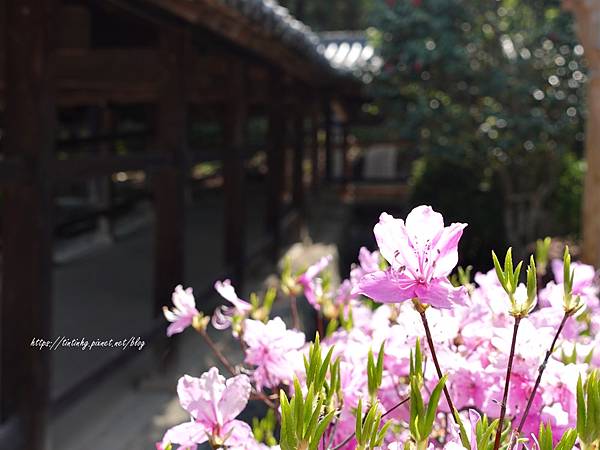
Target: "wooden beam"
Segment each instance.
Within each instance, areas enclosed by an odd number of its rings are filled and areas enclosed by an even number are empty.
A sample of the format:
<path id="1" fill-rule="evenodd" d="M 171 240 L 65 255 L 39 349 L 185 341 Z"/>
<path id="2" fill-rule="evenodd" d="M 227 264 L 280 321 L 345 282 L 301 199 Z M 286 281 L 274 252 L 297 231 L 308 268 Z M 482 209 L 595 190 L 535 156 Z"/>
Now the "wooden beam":
<path id="1" fill-rule="evenodd" d="M 52 192 L 47 174 L 49 162 L 53 152 L 56 115 L 55 105 L 54 48 L 56 3 L 52 0 L 25 0 L 17 2 L 4 0 L 0 4 L 7 16 L 4 31 L 6 49 L 5 64 L 5 131 L 4 151 L 10 157 L 20 157 L 32 167 L 31 180 L 6 186 L 3 190 L 2 220 L 3 242 L 3 262 L 0 307 L 0 423 L 16 416 L 20 425 L 22 445 L 10 448 L 37 450 L 45 448 L 47 437 L 49 384 L 50 373 L 49 366 L 50 352 L 37 349 L 30 345 L 34 338 L 51 339 L 52 247 Z"/>
<path id="2" fill-rule="evenodd" d="M 243 153 L 246 135 L 247 111 L 245 65 L 241 59 L 236 58 L 231 60 L 228 82 L 230 97 L 226 105 L 223 126 L 225 150 L 223 160 L 225 215 L 225 262 L 233 267 L 233 277 L 236 284 L 241 285 L 243 281 L 244 260 L 246 240 L 246 215 L 244 193 L 245 174 Z"/>
<path id="3" fill-rule="evenodd" d="M 157 171 L 168 166 L 172 166 L 174 162 L 173 156 L 165 152 L 159 153 L 143 153 L 138 155 L 116 156 L 111 155 L 107 156 L 92 156 L 72 158 L 61 160 L 53 160 L 50 165 L 50 172 L 54 181 L 58 183 L 84 179 L 95 176 L 103 176 L 110 175 L 117 172 L 138 170 Z"/>
<path id="4" fill-rule="evenodd" d="M 154 315 L 160 314 L 162 305 L 169 303 L 170 295 L 177 284 L 184 283 L 184 189 L 186 157 L 187 119 L 186 88 L 187 81 L 184 63 L 186 59 L 189 37 L 185 31 L 164 27 L 160 32 L 160 51 L 163 71 L 161 75 L 160 92 L 157 109 L 156 124 L 156 146 L 165 156 L 173 161 L 173 165 L 161 167 L 153 177 L 153 188 L 155 203 L 156 226 L 155 243 L 155 292 Z"/>
<path id="5" fill-rule="evenodd" d="M 283 213 L 282 208 L 282 194 L 284 186 L 284 157 L 286 134 L 286 119 L 283 101 L 284 88 L 282 71 L 273 69 L 270 75 L 270 92 L 268 110 L 267 163 L 268 168 L 267 181 L 267 203 L 266 218 L 267 232 L 273 236 L 273 260 L 277 260 L 281 243 L 281 229 L 280 224 Z"/>

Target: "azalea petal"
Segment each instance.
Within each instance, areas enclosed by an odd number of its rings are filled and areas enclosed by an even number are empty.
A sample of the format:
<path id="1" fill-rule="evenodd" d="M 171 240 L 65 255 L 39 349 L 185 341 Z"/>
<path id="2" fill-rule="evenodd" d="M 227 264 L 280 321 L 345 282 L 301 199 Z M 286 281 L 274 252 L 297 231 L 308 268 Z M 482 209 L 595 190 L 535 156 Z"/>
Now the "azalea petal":
<path id="1" fill-rule="evenodd" d="M 234 313 L 234 308 L 230 307 L 222 306 L 215 310 L 211 319 L 211 322 L 216 329 L 221 330 L 228 329 L 231 325 L 232 321 L 232 317 Z"/>
<path id="2" fill-rule="evenodd" d="M 225 425 L 222 430 L 223 437 L 227 436 L 225 443 L 227 447 L 234 446 L 238 446 L 246 444 L 254 440 L 253 434 L 250 426 L 246 423 L 242 421 L 238 420 L 232 420 Z"/>
<path id="3" fill-rule="evenodd" d="M 389 268 L 387 271 L 380 271 L 369 273 L 362 277 L 353 293 L 364 295 L 376 301 L 386 303 L 392 303 L 399 302 L 413 298 L 415 295 L 415 288 L 416 284 L 413 279 L 404 274 L 400 274 Z"/>
<path id="4" fill-rule="evenodd" d="M 457 264 L 458 262 L 458 244 L 464 229 L 468 225 L 461 223 L 454 223 L 448 227 L 444 228 L 435 245 L 433 250 L 434 265 L 433 276 L 434 278 L 447 277 Z"/>
<path id="5" fill-rule="evenodd" d="M 218 293 L 225 299 L 231 303 L 241 312 L 245 312 L 251 310 L 251 305 L 247 302 L 239 298 L 236 292 L 229 279 L 222 281 L 217 281 L 214 286 Z"/>
<path id="6" fill-rule="evenodd" d="M 182 449 L 196 450 L 197 445 L 207 441 L 208 439 L 208 434 L 209 430 L 201 424 L 193 421 L 184 423 L 171 428 L 166 432 L 162 440 L 163 447 L 170 443 L 180 445 Z"/>
<path id="7" fill-rule="evenodd" d="M 411 247 L 410 239 L 407 233 L 403 219 L 397 219 L 385 212 L 380 215 L 379 221 L 374 228 L 374 234 L 381 254 L 389 263 L 394 269 L 399 270 L 404 267 L 416 267 L 418 264 L 418 260 L 414 250 Z"/>
<path id="8" fill-rule="evenodd" d="M 217 407 L 219 401 L 225 388 L 225 378 L 220 375 L 217 368 L 213 367 L 199 378 L 189 376 L 185 375 L 179 379 L 177 389 L 178 394 L 181 406 L 187 411 L 198 421 L 209 427 L 222 423 L 221 417 Z"/>
<path id="9" fill-rule="evenodd" d="M 246 375 L 238 375 L 238 376 L 231 378 L 226 381 L 226 387 L 222 394 L 222 397 L 218 407 L 222 415 L 223 421 L 226 422 L 236 418 L 246 406 L 250 395 L 250 381 Z"/>
<path id="10" fill-rule="evenodd" d="M 457 304 L 462 305 L 466 302 L 467 293 L 466 288 L 463 286 L 456 288 L 446 279 L 434 279 L 431 283 L 418 285 L 416 289 L 416 295 L 422 303 L 424 303 L 443 309 L 450 309 Z"/>
<path id="11" fill-rule="evenodd" d="M 175 289 L 172 295 L 172 301 L 174 306 L 183 313 L 189 313 L 196 310 L 195 300 L 191 287 L 184 290 L 182 286 L 178 285 Z"/>
<path id="12" fill-rule="evenodd" d="M 181 333 L 188 327 L 192 324 L 192 317 L 182 317 L 177 319 L 172 323 L 171 323 L 167 329 L 167 336 L 170 337 L 175 334 Z"/>
<path id="13" fill-rule="evenodd" d="M 443 216 L 439 213 L 435 212 L 430 206 L 421 205 L 413 209 L 408 215 L 406 219 L 406 228 L 410 237 L 415 245 L 420 249 L 424 249 L 427 243 L 433 241 L 435 237 L 439 235 L 444 228 Z"/>
<path id="14" fill-rule="evenodd" d="M 328 255 L 323 257 L 318 261 L 307 269 L 304 274 L 304 280 L 311 280 L 315 277 L 321 272 L 330 264 L 333 259 L 332 255 Z"/>
<path id="15" fill-rule="evenodd" d="M 244 328 L 243 339 L 246 344 L 250 347 L 255 347 L 260 345 L 260 337 L 264 334 L 266 326 L 262 321 L 250 319 L 246 319 L 244 322 Z"/>

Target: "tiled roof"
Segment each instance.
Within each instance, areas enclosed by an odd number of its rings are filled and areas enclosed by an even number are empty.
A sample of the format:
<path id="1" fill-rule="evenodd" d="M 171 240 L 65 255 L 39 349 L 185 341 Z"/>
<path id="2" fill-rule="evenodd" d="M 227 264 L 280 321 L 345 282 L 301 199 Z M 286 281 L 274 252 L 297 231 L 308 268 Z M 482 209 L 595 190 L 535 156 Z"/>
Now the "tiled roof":
<path id="1" fill-rule="evenodd" d="M 314 63 L 343 76 L 354 75 L 362 79 L 366 73 L 380 67 L 381 61 L 374 53 L 373 47 L 369 45 L 365 34 L 352 32 L 334 32 L 317 34 L 309 27 L 293 17 L 287 8 L 280 5 L 274 0 L 220 0 L 229 6 L 236 9 L 251 21 L 261 27 L 262 31 L 282 41 L 287 46 L 293 49 Z"/>
<path id="2" fill-rule="evenodd" d="M 382 59 L 377 55 L 373 46 L 369 44 L 366 34 L 362 32 L 340 31 L 326 32 L 320 34 L 321 42 L 325 48 L 324 55 L 330 62 L 333 67 L 339 70 L 344 70 L 351 73 L 366 82 L 370 82 L 374 74 L 378 73 L 382 65 Z"/>

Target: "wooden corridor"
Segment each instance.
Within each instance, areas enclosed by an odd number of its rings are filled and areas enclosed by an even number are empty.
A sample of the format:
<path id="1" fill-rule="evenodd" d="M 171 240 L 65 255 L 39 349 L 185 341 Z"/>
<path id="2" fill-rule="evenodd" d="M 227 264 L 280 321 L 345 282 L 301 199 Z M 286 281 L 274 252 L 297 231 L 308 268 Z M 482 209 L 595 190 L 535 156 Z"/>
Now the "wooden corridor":
<path id="1" fill-rule="evenodd" d="M 248 140 L 248 121 L 253 117 L 264 117 L 268 125 L 264 138 L 267 166 L 266 185 L 268 204 L 265 219 L 269 251 L 276 256 L 282 239 L 282 225 L 291 213 L 301 217 L 305 209 L 304 160 L 311 161 L 313 182 L 331 173 L 333 124 L 347 119 L 347 112 L 359 104 L 361 85 L 349 72 L 332 68 L 316 35 L 273 2 L 254 0 L 108 0 L 0 0 L 0 272 L 0 448 L 35 450 L 47 448 L 47 425 L 51 405 L 49 392 L 50 354 L 30 348 L 33 337 L 53 337 L 50 321 L 52 310 L 52 253 L 55 230 L 55 193 L 66 185 L 133 170 L 142 171 L 149 176 L 155 217 L 153 286 L 154 300 L 147 305 L 156 316 L 175 285 L 183 279 L 185 258 L 184 205 L 186 188 L 193 182 L 191 171 L 199 162 L 218 160 L 222 167 L 224 198 L 224 253 L 230 276 L 241 283 L 246 259 L 243 220 L 246 164 L 254 152 Z M 96 134 L 83 139 L 95 151 L 71 152 L 64 149 L 77 144 L 60 138 L 62 110 L 94 108 L 101 119 Z M 126 137 L 118 128 L 118 109 L 131 105 L 142 108 L 149 118 L 144 151 L 114 151 L 115 142 Z M 221 142 L 213 147 L 191 148 L 188 140 L 190 127 L 199 119 L 192 110 L 208 111 L 219 123 Z M 287 207 L 284 200 L 286 145 L 291 148 L 292 203 Z M 320 129 L 325 137 L 322 149 L 317 138 Z"/>

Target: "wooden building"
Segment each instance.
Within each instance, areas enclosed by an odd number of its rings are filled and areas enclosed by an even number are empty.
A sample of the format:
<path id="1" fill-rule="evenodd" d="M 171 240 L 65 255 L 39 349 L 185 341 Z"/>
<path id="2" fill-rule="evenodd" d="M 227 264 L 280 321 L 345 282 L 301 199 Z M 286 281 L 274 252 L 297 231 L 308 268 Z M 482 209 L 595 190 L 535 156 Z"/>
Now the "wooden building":
<path id="1" fill-rule="evenodd" d="M 282 225 L 290 215 L 304 213 L 303 161 L 312 161 L 313 183 L 318 182 L 322 173 L 331 174 L 332 124 L 345 116 L 344 110 L 359 105 L 361 83 L 347 69 L 332 66 L 320 38 L 272 0 L 0 0 L 0 307 L 0 448 L 36 450 L 46 448 L 49 412 L 56 400 L 49 397 L 49 353 L 30 348 L 31 339 L 53 337 L 50 321 L 52 306 L 52 249 L 55 232 L 54 195 L 64 184 L 136 169 L 151 174 L 152 198 L 156 217 L 154 243 L 154 302 L 147 305 L 156 313 L 182 278 L 185 245 L 182 220 L 185 192 L 193 165 L 211 158 L 222 162 L 225 198 L 225 252 L 229 273 L 240 281 L 248 255 L 244 255 L 244 221 L 236 219 L 245 206 L 243 199 L 245 162 L 252 152 L 246 136 L 249 117 L 262 115 L 269 125 L 264 137 L 267 150 L 267 249 L 275 254 L 282 240 Z M 202 117 L 194 113 L 198 109 L 218 118 L 221 141 L 213 148 L 193 148 L 188 141 L 188 128 Z M 66 116 L 93 116 L 94 133 L 81 137 L 61 136 Z M 122 129 L 118 110 L 132 105 L 148 114 L 150 126 L 140 130 Z M 292 204 L 287 208 L 282 198 L 288 129 L 292 130 Z M 142 134 L 145 144 L 137 151 L 113 152 L 112 141 Z M 84 143 L 90 151 L 72 152 L 64 150 Z M 320 148 L 316 137 L 319 130 L 324 130 L 324 145 Z M 111 213 L 97 210 L 99 216 Z"/>

